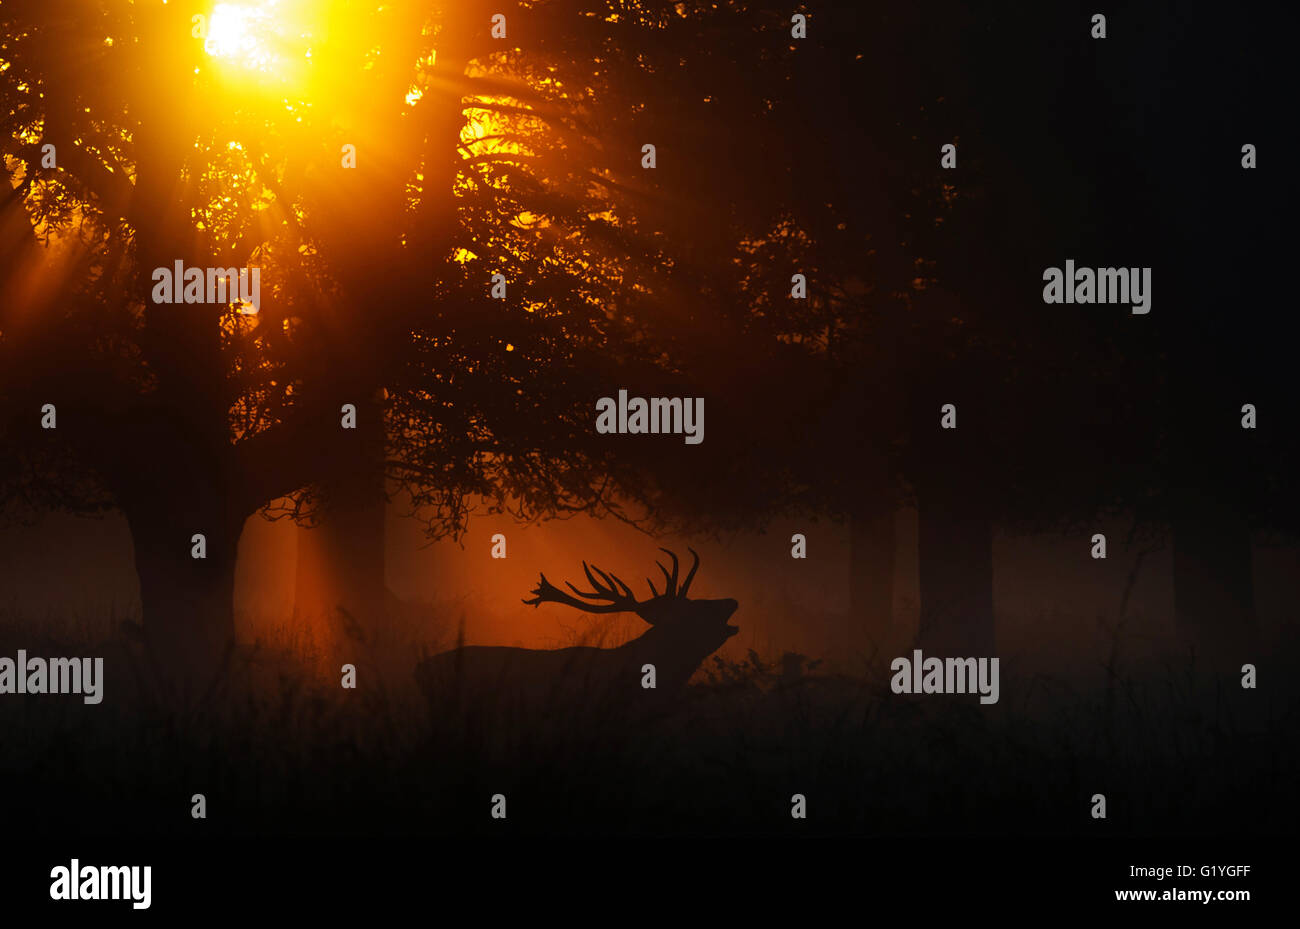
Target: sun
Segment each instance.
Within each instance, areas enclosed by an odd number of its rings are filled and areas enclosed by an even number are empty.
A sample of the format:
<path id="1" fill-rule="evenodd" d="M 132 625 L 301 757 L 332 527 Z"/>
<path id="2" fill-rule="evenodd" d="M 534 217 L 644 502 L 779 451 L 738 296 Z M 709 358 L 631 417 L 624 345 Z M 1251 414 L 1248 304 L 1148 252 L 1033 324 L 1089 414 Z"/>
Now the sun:
<path id="1" fill-rule="evenodd" d="M 207 53 L 223 62 L 266 75 L 282 74 L 286 63 L 285 48 L 285 24 L 281 18 L 280 0 L 257 0 L 257 2 L 225 2 L 216 4 L 210 14 L 204 48 Z"/>

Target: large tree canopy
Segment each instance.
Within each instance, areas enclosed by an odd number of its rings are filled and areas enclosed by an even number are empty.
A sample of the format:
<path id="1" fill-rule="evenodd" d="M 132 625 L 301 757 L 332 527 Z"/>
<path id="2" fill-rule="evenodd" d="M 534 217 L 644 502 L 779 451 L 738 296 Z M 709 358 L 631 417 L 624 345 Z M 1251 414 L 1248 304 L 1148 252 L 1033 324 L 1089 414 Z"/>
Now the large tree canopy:
<path id="1" fill-rule="evenodd" d="M 755 67 L 792 50 L 780 20 L 699 3 L 650 14 L 627 4 L 532 3 L 509 13 L 506 39 L 492 36 L 493 4 L 282 4 L 283 19 L 225 24 L 213 16 L 207 51 L 189 12 L 171 4 L 6 3 L 4 21 L 5 234 L 19 244 L 7 266 L 2 337 L 6 439 L 24 495 L 71 509 L 119 506 L 132 525 L 147 631 L 156 650 L 194 662 L 229 641 L 234 548 L 245 516 L 288 495 L 295 516 L 310 514 L 314 488 L 378 462 L 440 533 L 462 528 L 470 501 L 486 497 L 526 518 L 614 505 L 616 490 L 652 509 L 652 495 L 697 483 L 698 463 L 646 480 L 663 455 L 594 433 L 594 400 L 626 386 L 673 396 L 709 395 L 738 416 L 715 418 L 743 435 L 762 366 L 780 326 L 746 307 L 782 246 L 797 240 L 751 190 L 762 173 L 731 170 L 716 153 L 738 129 L 749 151 L 774 126 Z M 155 269 L 258 268 L 260 302 L 156 303 Z M 40 429 L 42 404 L 58 408 L 58 429 Z M 674 51 L 690 38 L 703 52 L 689 63 Z M 343 404 L 355 406 L 358 429 L 341 429 Z M 206 535 L 207 558 L 191 558 L 193 534 Z M 732 55 L 713 60 L 708 50 L 723 38 Z M 656 145 L 657 166 L 643 166 L 644 144 Z"/>

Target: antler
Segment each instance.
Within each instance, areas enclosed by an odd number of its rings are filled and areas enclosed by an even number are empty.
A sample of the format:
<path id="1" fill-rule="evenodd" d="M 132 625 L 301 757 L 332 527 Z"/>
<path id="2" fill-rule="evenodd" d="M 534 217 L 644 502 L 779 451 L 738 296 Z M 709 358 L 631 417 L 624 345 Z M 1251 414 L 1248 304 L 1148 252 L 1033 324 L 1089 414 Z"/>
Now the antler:
<path id="1" fill-rule="evenodd" d="M 685 598 L 699 565 L 699 555 L 692 549 L 688 548 L 693 557 L 693 564 L 683 585 L 678 590 L 677 583 L 679 572 L 679 562 L 675 553 L 670 550 L 661 547 L 661 551 L 665 552 L 670 557 L 672 564 L 671 574 L 660 561 L 655 561 L 663 574 L 666 582 L 664 594 L 660 595 L 651 580 L 647 577 L 647 582 L 656 596 Z"/>
<path id="2" fill-rule="evenodd" d="M 693 555 L 693 564 L 678 594 L 679 597 L 685 598 L 698 568 L 700 563 L 699 555 L 692 549 L 688 547 L 688 551 Z"/>
<path id="3" fill-rule="evenodd" d="M 618 576 L 608 574 L 593 566 L 589 567 L 584 560 L 582 568 L 593 588 L 592 592 L 588 593 L 578 590 L 572 583 L 565 582 L 572 592 L 588 601 L 609 601 L 605 603 L 593 603 L 577 599 L 554 586 L 541 573 L 539 585 L 532 591 L 534 599 L 524 599 L 522 603 L 537 606 L 544 602 L 562 603 L 586 612 L 599 613 L 634 612 L 641 606 L 628 586 Z M 604 580 L 604 585 L 593 576 L 593 570 Z"/>
<path id="4" fill-rule="evenodd" d="M 654 596 L 651 600 L 638 602 L 629 586 L 617 576 L 583 562 L 584 573 L 593 588 L 592 592 L 582 592 L 569 582 L 565 584 L 577 597 L 566 593 L 553 585 L 541 573 L 539 585 L 531 591 L 533 598 L 522 600 L 524 604 L 537 606 L 545 602 L 561 603 L 585 612 L 601 614 L 621 612 L 634 612 L 651 622 L 644 611 L 650 604 L 671 599 L 685 599 L 700 562 L 698 554 L 692 549 L 688 549 L 693 557 L 693 564 L 683 584 L 678 589 L 679 563 L 677 556 L 667 548 L 660 548 L 670 557 L 672 565 L 671 573 L 661 562 L 656 561 L 665 578 L 665 591 L 661 595 L 649 577 L 647 581 Z"/>

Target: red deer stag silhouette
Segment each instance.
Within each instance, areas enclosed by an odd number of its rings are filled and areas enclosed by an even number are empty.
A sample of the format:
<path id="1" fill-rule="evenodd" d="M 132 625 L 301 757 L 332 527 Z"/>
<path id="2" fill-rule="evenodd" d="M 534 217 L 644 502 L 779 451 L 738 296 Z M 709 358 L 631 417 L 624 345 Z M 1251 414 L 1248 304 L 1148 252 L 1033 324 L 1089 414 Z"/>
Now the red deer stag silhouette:
<path id="1" fill-rule="evenodd" d="M 647 577 L 653 597 L 638 602 L 628 585 L 617 576 L 583 562 L 584 572 L 593 589 L 587 593 L 566 582 L 570 595 L 551 584 L 543 573 L 527 604 L 558 603 L 592 614 L 634 613 L 650 625 L 642 635 L 616 648 L 578 646 L 549 650 L 491 646 L 461 646 L 426 659 L 417 665 L 416 679 L 438 713 L 466 700 L 495 702 L 514 701 L 526 708 L 554 707 L 561 702 L 622 701 L 648 692 L 642 683 L 653 665 L 656 691 L 662 694 L 680 691 L 703 662 L 740 629 L 726 622 L 738 607 L 736 599 L 690 599 L 686 597 L 701 560 L 692 549 L 693 565 L 679 589 L 677 556 L 667 549 L 661 549 L 671 558 L 672 571 L 656 561 L 665 578 L 665 589 L 661 594 Z"/>

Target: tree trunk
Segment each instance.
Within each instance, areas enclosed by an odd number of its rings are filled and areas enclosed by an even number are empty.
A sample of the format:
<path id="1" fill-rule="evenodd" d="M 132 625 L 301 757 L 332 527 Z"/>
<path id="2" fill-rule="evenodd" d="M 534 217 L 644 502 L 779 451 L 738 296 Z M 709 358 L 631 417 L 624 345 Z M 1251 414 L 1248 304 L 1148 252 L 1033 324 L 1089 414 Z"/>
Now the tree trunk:
<path id="1" fill-rule="evenodd" d="M 921 608 L 918 646 L 939 656 L 988 657 L 995 655 L 995 633 L 992 584 L 992 531 L 990 518 L 979 505 L 980 498 L 975 489 L 951 486 L 938 479 L 918 493 L 918 543 Z"/>
<path id="2" fill-rule="evenodd" d="M 1253 591 L 1251 535 L 1247 520 L 1227 495 L 1226 485 L 1222 494 L 1186 491 L 1178 495 L 1172 523 L 1175 615 L 1179 633 L 1194 650 L 1198 663 L 1213 668 L 1239 669 L 1240 664 L 1258 659 L 1258 627 Z"/>
<path id="3" fill-rule="evenodd" d="M 895 556 L 895 514 L 891 500 L 889 505 L 880 505 L 874 508 L 863 506 L 850 516 L 850 614 L 862 624 L 875 640 L 887 639 L 892 635 Z"/>
<path id="4" fill-rule="evenodd" d="M 127 514 L 132 533 L 140 591 L 145 645 L 162 681 L 187 698 L 201 697 L 213 683 L 234 643 L 233 596 L 237 546 L 242 520 L 232 520 L 228 513 L 209 510 L 213 519 L 184 518 L 182 510 L 162 504 L 146 509 L 137 508 Z M 198 532 L 205 536 L 206 558 L 193 558 L 193 536 Z"/>
<path id="5" fill-rule="evenodd" d="M 1241 440 L 1239 400 L 1229 391 L 1217 390 L 1218 380 L 1205 376 L 1212 357 L 1204 351 L 1179 353 L 1173 364 L 1171 382 L 1176 398 L 1172 434 L 1175 445 L 1170 477 L 1170 523 L 1173 557 L 1175 623 L 1181 640 L 1195 653 L 1197 666 L 1218 669 L 1239 669 L 1242 663 L 1258 661 L 1258 628 L 1254 600 L 1251 531 L 1246 499 L 1262 464 L 1251 456 L 1252 443 Z M 1218 359 L 1231 371 L 1244 370 L 1250 361 L 1231 355 L 1232 343 L 1216 322 L 1218 344 L 1223 346 Z"/>

